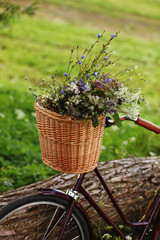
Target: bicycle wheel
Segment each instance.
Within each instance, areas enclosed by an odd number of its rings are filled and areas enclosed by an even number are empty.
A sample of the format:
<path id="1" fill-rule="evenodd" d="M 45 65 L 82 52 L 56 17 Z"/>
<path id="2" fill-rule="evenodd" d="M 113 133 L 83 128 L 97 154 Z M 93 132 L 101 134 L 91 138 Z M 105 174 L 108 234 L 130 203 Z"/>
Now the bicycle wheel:
<path id="1" fill-rule="evenodd" d="M 69 206 L 69 202 L 56 196 L 48 196 L 40 194 L 36 194 L 15 201 L 10 203 L 1 210 L 0 215 L 0 240 L 57 240 L 62 227 L 63 226 L 67 207 Z M 73 214 L 65 232 L 63 239 L 68 240 L 91 240 L 88 227 L 87 222 L 84 218 L 80 210 L 76 206 L 73 213 Z"/>

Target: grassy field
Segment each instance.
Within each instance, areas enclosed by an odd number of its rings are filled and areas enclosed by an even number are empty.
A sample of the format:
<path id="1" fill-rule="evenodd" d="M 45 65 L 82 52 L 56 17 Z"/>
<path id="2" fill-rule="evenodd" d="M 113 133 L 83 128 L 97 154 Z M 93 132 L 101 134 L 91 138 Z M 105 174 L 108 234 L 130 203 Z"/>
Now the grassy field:
<path id="1" fill-rule="evenodd" d="M 148 1 L 144 0 L 140 2 L 137 0 L 127 2 L 123 0 L 118 1 L 86 0 L 67 0 L 63 3 L 57 0 L 47 0 L 45 1 L 39 1 L 39 8 L 34 17 L 23 16 L 6 28 L 0 28 L 0 92 L 1 96 L 0 113 L 0 191 L 4 191 L 16 188 L 45 178 L 55 173 L 54 171 L 42 163 L 33 105 L 35 104 L 32 98 L 26 94 L 28 86 L 24 79 L 27 75 L 33 86 L 38 83 L 44 78 L 49 80 L 54 71 L 58 69 L 58 78 L 60 82 L 67 67 L 67 62 L 69 58 L 69 53 L 72 46 L 80 46 L 80 50 L 83 49 L 93 43 L 98 33 L 102 32 L 106 29 L 106 36 L 110 37 L 111 34 L 120 31 L 119 37 L 114 40 L 110 50 L 116 51 L 116 57 L 122 59 L 114 66 L 113 71 L 127 67 L 136 67 L 146 81 L 134 81 L 134 86 L 141 87 L 146 99 L 146 104 L 143 105 L 141 111 L 141 117 L 160 125 L 159 95 L 160 89 L 159 79 L 160 73 L 160 57 L 159 59 L 160 47 L 159 41 L 160 34 L 159 30 L 160 22 L 160 0 Z M 137 157 L 142 156 L 149 156 L 160 155 L 159 140 L 158 136 L 129 122 L 130 123 L 123 123 L 121 130 L 116 127 L 105 130 L 102 146 L 100 161 L 105 161 L 125 157 L 132 155 Z"/>

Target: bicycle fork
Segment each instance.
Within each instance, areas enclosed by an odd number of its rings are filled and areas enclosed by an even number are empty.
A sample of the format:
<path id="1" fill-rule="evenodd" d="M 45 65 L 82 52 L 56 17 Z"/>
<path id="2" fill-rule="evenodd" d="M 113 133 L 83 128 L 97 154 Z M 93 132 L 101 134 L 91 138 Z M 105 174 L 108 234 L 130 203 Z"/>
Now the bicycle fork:
<path id="1" fill-rule="evenodd" d="M 76 204 L 76 202 L 78 199 L 79 198 L 77 190 L 79 189 L 79 185 L 80 187 L 84 178 L 85 174 L 80 174 L 82 175 L 78 175 L 78 178 L 76 183 L 73 189 L 74 190 L 71 190 L 67 191 L 67 194 L 72 197 L 72 201 L 69 209 L 66 215 L 66 217 L 62 230 L 58 239 L 58 240 L 62 240 L 62 238 L 64 234 L 67 227 L 67 225 L 69 222 L 71 218 L 71 216 L 73 212 L 74 208 Z"/>

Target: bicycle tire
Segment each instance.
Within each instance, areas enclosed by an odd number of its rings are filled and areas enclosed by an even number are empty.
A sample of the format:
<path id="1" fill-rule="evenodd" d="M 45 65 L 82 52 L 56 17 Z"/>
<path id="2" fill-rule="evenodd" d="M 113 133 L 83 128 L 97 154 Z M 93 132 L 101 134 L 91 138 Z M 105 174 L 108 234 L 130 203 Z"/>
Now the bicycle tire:
<path id="1" fill-rule="evenodd" d="M 66 211 L 67 207 L 69 206 L 69 202 L 66 200 L 56 196 L 51 196 L 40 194 L 36 194 L 34 195 L 28 196 L 10 203 L 1 209 L 0 214 L 0 240 L 57 240 L 64 222 L 64 218 Z M 70 221 L 65 232 L 63 239 L 68 240 L 91 240 L 87 222 L 82 213 L 76 206 L 75 208 Z M 50 233 L 47 238 L 47 228 L 49 228 L 50 224 L 52 225 Z"/>

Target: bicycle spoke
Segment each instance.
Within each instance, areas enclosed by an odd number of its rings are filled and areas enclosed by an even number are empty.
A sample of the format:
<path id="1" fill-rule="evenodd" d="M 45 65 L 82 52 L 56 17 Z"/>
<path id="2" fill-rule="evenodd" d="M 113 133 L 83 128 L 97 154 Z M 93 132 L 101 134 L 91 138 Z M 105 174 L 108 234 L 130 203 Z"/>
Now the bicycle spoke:
<path id="1" fill-rule="evenodd" d="M 0 237 L 5 237 L 7 235 L 9 238 L 9 240 L 14 240 L 14 239 L 10 237 L 11 232 L 13 232 L 13 230 L 6 231 L 2 228 L 0 226 Z"/>
<path id="2" fill-rule="evenodd" d="M 45 234 L 43 239 L 41 240 L 46 240 L 48 237 L 56 227 L 59 223 L 63 217 L 65 215 L 66 211 L 61 215 L 58 221 L 57 220 L 55 224 L 52 228 L 52 223 L 59 209 L 58 206 L 50 222 Z"/>
<path id="3" fill-rule="evenodd" d="M 49 229 L 52 223 L 59 208 L 60 207 L 57 207 L 50 222 L 44 235 L 42 240 L 45 240 L 45 237 L 48 235 Z"/>
<path id="4" fill-rule="evenodd" d="M 61 211 L 62 210 L 57 207 L 53 215 L 46 231 L 42 240 L 47 240 L 47 239 L 50 235 L 52 232 L 57 226 L 63 218 L 66 213 L 66 211 L 60 216 L 58 213 L 58 209 L 59 210 Z M 64 237 L 69 234 L 70 236 L 70 232 L 74 231 L 74 229 L 78 228 L 75 226 L 69 229 L 64 233 Z M 79 238 L 80 235 L 77 236 L 71 239 L 72 240 L 80 239 Z M 70 224 L 73 220 L 73 218 L 71 218 L 70 222 L 67 224 L 70 225 Z M 56 215 L 58 214 L 58 220 L 57 219 Z M 59 238 L 57 237 L 55 240 L 56 240 Z"/>
<path id="5" fill-rule="evenodd" d="M 0 223 L 0 240 L 58 240 L 60 234 L 64 224 L 66 217 L 66 210 L 68 206 L 68 202 L 66 200 L 60 199 L 57 197 L 50 197 L 37 194 L 30 197 L 30 196 L 23 199 L 17 200 L 16 203 L 10 204 L 9 207 L 7 206 L 4 212 L 6 214 L 1 214 Z M 71 218 L 64 233 L 63 240 L 84 240 L 86 235 L 84 232 L 86 226 L 85 222 L 86 221 L 82 222 L 82 227 L 80 221 L 84 219 L 79 210 L 77 209 L 75 214 L 74 212 Z"/>
<path id="6" fill-rule="evenodd" d="M 71 232 L 75 232 L 73 231 L 76 230 L 77 226 L 75 226 L 71 228 L 66 231 L 65 230 L 64 236 L 64 238 L 66 234 L 67 236 L 70 235 Z M 79 235 L 69 240 L 75 240 L 80 239 L 80 234 L 77 234 Z M 69 226 L 70 224 L 73 219 L 73 217 L 68 224 Z M 58 236 L 57 238 L 54 240 L 58 240 Z"/>

